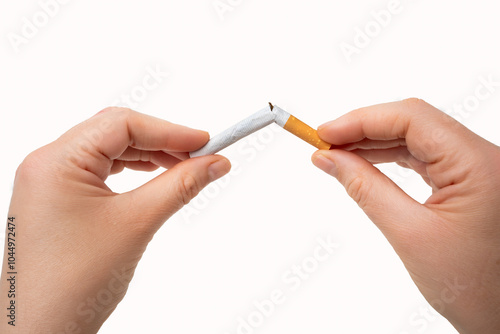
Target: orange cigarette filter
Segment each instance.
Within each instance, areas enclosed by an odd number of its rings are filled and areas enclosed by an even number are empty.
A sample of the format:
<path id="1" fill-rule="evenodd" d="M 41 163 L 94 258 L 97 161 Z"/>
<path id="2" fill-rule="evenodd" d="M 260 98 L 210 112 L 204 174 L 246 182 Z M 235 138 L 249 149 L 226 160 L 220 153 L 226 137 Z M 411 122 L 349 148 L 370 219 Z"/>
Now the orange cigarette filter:
<path id="1" fill-rule="evenodd" d="M 287 112 L 280 108 L 271 104 L 272 111 L 276 116 L 275 122 L 286 130 L 305 141 L 312 145 L 321 150 L 329 150 L 332 146 L 331 144 L 326 142 L 320 138 L 316 130 Z"/>

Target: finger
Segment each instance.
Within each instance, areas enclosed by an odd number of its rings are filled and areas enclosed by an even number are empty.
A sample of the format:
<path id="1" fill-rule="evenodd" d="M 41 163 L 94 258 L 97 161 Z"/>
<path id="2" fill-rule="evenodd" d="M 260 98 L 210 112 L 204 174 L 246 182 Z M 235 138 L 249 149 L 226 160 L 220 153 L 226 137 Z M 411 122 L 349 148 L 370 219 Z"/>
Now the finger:
<path id="1" fill-rule="evenodd" d="M 409 152 L 406 147 L 395 147 L 397 148 L 379 149 L 367 149 L 369 150 L 362 149 L 358 149 L 351 151 L 349 151 L 367 160 L 373 164 L 383 163 L 400 162 L 407 162 L 411 158 L 411 154 Z"/>
<path id="2" fill-rule="evenodd" d="M 171 123 L 154 117 L 126 109 L 120 108 L 115 108 L 117 109 L 101 115 L 102 118 L 108 118 L 113 121 L 112 127 L 109 135 L 104 137 L 95 144 L 103 153 L 111 159 L 115 159 L 123 153 L 128 146 L 138 149 L 151 151 L 164 150 L 175 152 L 189 152 L 197 149 L 204 145 L 208 140 L 210 136 L 206 132 Z M 97 116 L 94 120 L 98 120 Z"/>
<path id="3" fill-rule="evenodd" d="M 115 160 L 111 168 L 110 174 L 117 174 L 123 171 L 125 168 L 133 170 L 140 171 L 151 172 L 156 170 L 160 167 L 159 166 L 155 164 L 150 162 L 136 161 L 129 161 Z"/>
<path id="4" fill-rule="evenodd" d="M 229 172 L 231 166 L 228 160 L 221 156 L 207 156 L 193 159 L 189 159 L 180 163 L 144 185 L 131 192 L 121 195 L 120 199 L 128 213 L 137 215 L 137 225 L 130 227 L 136 230 L 138 229 L 147 235 L 152 236 L 163 223 L 166 220 L 190 201 L 206 186 Z M 148 216 L 148 220 L 143 218 Z"/>
<path id="5" fill-rule="evenodd" d="M 412 156 L 406 147 L 395 147 L 397 148 L 364 150 L 358 149 L 351 151 L 349 151 L 365 159 L 373 164 L 386 163 L 396 162 L 397 163 L 403 163 L 404 167 L 415 170 L 418 173 L 427 175 L 426 169 L 428 164 L 421 161 Z"/>
<path id="6" fill-rule="evenodd" d="M 153 161 L 149 158 L 151 157 L 151 153 L 156 153 L 152 155 L 153 160 L 155 158 L 155 154 L 160 155 L 163 153 L 168 156 L 176 158 L 175 161 L 177 163 L 181 161 L 185 160 L 189 158 L 189 153 L 185 152 L 181 152 L 159 151 L 149 151 L 137 149 L 132 147 L 128 147 L 122 154 L 122 155 L 116 159 L 132 161 L 134 160 L 147 161 Z"/>
<path id="7" fill-rule="evenodd" d="M 456 133 L 458 122 L 421 100 L 415 99 L 409 99 L 402 101 L 389 103 L 358 109 L 347 114 L 334 121 L 325 124 L 319 127 L 318 132 L 321 138 L 335 145 L 344 145 L 359 142 L 367 138 L 371 140 L 398 140 L 405 139 L 410 153 L 418 159 L 425 162 L 434 162 L 443 158 L 445 152 L 452 150 L 457 151 L 456 139 L 464 133 Z"/>
<path id="8" fill-rule="evenodd" d="M 404 138 L 400 139 L 390 140 L 373 140 L 365 138 L 365 139 L 355 143 L 343 145 L 342 149 L 349 151 L 352 151 L 358 149 L 385 149 L 406 146 L 406 141 Z"/>
<path id="9" fill-rule="evenodd" d="M 123 108 L 108 108 L 105 112 L 98 114 L 67 132 L 59 141 L 65 148 L 71 147 L 70 155 L 64 153 L 63 158 L 70 161 L 82 169 L 89 171 L 104 179 L 111 166 L 111 161 L 121 156 L 129 146 L 143 151 L 159 151 L 188 152 L 201 148 L 208 140 L 210 136 L 206 132 L 192 129 Z"/>
<path id="10" fill-rule="evenodd" d="M 150 151 L 140 150 L 130 147 L 128 147 L 125 151 L 117 160 L 130 161 L 140 161 L 149 162 L 167 169 L 174 166 L 181 161 L 181 160 L 173 156 L 162 151 Z"/>
<path id="11" fill-rule="evenodd" d="M 110 169 L 109 175 L 113 175 L 121 173 L 125 168 L 125 162 L 120 160 L 114 160 Z"/>
<path id="12" fill-rule="evenodd" d="M 186 160 L 190 158 L 190 156 L 188 152 L 180 152 L 164 151 L 165 153 L 178 159 L 181 161 L 182 161 Z"/>
<path id="13" fill-rule="evenodd" d="M 336 145 L 358 142 L 366 138 L 373 140 L 396 140 L 406 138 L 412 120 L 413 112 L 423 113 L 420 109 L 424 106 L 410 106 L 406 99 L 405 101 L 401 101 L 376 105 L 355 110 L 333 121 L 321 125 L 318 129 L 322 138 Z M 412 109 L 410 113 L 407 109 Z M 420 110 L 412 110 L 416 108 Z"/>
<path id="14" fill-rule="evenodd" d="M 350 152 L 362 158 L 363 158 L 373 164 L 388 163 L 395 162 L 401 165 L 406 168 L 411 169 L 418 173 L 423 177 L 428 178 L 427 170 L 428 164 L 418 160 L 410 154 L 406 147 L 400 147 L 396 148 L 376 150 L 355 150 Z"/>
<path id="15" fill-rule="evenodd" d="M 407 217 L 412 217 L 421 213 L 425 208 L 409 196 L 392 181 L 366 160 L 352 153 L 341 150 L 333 150 L 329 151 L 318 151 L 313 155 L 312 160 L 315 165 L 327 173 L 337 178 L 344 187 L 348 193 L 358 204 L 386 236 L 391 241 L 397 240 L 404 234 L 411 233 L 414 226 L 407 224 Z"/>
<path id="16" fill-rule="evenodd" d="M 405 162 L 399 161 L 395 163 L 399 164 L 398 165 L 404 168 L 411 169 L 411 167 Z"/>

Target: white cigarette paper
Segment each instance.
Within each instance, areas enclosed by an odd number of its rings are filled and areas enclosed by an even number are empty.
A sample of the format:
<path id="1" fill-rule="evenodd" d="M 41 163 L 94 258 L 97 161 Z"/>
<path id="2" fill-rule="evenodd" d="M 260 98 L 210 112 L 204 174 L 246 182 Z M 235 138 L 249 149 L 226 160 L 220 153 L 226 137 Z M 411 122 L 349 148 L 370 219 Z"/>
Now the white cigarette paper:
<path id="1" fill-rule="evenodd" d="M 274 122 L 281 127 L 284 128 L 289 119 L 291 115 L 290 114 L 279 107 L 275 105 L 273 107 L 273 113 L 275 114 L 275 118 Z"/>
<path id="2" fill-rule="evenodd" d="M 223 132 L 212 138 L 209 141 L 205 146 L 200 149 L 189 154 L 191 158 L 214 154 L 247 136 L 273 123 L 275 119 L 275 113 L 272 111 L 270 105 L 266 108 L 261 110 L 254 114 L 231 127 Z"/>
<path id="3" fill-rule="evenodd" d="M 269 125 L 274 122 L 278 125 L 299 138 L 319 149 L 324 150 L 330 150 L 332 145 L 326 142 L 320 138 L 316 130 L 280 108 L 270 104 L 270 106 L 256 113 L 211 139 L 205 146 L 198 150 L 190 153 L 190 158 L 214 154 L 247 136 Z"/>

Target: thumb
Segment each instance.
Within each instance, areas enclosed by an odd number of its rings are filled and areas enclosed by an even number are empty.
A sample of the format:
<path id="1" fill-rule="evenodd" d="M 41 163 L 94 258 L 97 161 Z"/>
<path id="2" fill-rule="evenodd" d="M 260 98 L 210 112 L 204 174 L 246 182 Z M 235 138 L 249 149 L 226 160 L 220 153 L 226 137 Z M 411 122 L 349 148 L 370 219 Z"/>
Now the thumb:
<path id="1" fill-rule="evenodd" d="M 187 204 L 204 188 L 209 184 L 223 176 L 229 172 L 231 168 L 231 164 L 225 157 L 212 155 L 192 159 L 188 159 L 178 164 L 142 186 L 126 194 L 131 197 L 124 203 L 128 203 L 138 210 L 137 215 L 141 217 L 139 221 L 152 226 L 143 226 L 151 232 L 155 233 L 165 221 Z M 144 217 L 149 218 L 145 222 Z"/>
<path id="2" fill-rule="evenodd" d="M 315 153 L 312 158 L 314 165 L 331 175 L 337 178 L 349 194 L 365 212 L 369 218 L 373 221 L 389 240 L 400 237 L 399 233 L 409 232 L 409 228 L 414 228 L 415 223 L 408 221 L 421 212 L 422 206 L 408 195 L 391 180 L 369 162 L 353 153 L 341 150 L 334 150 L 326 151 L 322 150 Z"/>

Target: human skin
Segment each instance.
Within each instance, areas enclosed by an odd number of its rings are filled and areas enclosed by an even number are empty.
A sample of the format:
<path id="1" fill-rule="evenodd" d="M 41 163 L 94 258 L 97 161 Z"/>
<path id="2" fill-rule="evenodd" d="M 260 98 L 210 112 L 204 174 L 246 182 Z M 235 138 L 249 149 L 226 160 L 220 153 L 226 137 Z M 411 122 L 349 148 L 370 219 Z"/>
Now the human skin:
<path id="1" fill-rule="evenodd" d="M 500 148 L 475 134 L 453 119 L 422 100 L 410 99 L 403 101 L 373 106 L 356 110 L 318 128 L 320 138 L 338 147 L 329 151 L 316 151 L 311 159 L 316 166 L 338 179 L 350 195 L 383 233 L 399 256 L 420 291 L 433 307 L 451 322 L 460 333 L 500 333 Z M 395 162 L 401 166 L 415 170 L 432 189 L 432 194 L 423 205 L 414 200 L 374 166 L 373 164 Z"/>
<path id="2" fill-rule="evenodd" d="M 135 269 L 150 240 L 165 221 L 186 204 L 205 186 L 230 171 L 230 161 L 220 156 L 211 156 L 189 159 L 187 153 L 203 146 L 209 139 L 207 132 L 191 129 L 123 108 L 108 108 L 69 131 L 52 143 L 39 149 L 28 156 L 17 169 L 8 217 L 15 217 L 16 229 L 16 269 L 18 273 L 16 291 L 16 327 L 8 325 L 4 314 L 0 323 L 0 333 L 96 333 L 124 296 Z M 121 194 L 114 193 L 105 184 L 106 177 L 127 168 L 152 172 L 160 166 L 169 170 L 135 190 Z M 7 292 L 9 288 L 6 250 L 3 265 L 0 291 L 2 310 L 8 306 Z"/>
<path id="3" fill-rule="evenodd" d="M 0 333 L 96 333 L 123 297 L 139 260 L 153 236 L 166 220 L 197 194 L 204 186 L 228 172 L 231 164 L 224 158 L 216 155 L 188 160 L 187 153 L 203 146 L 208 140 L 208 133 L 187 128 L 121 108 L 109 108 L 72 129 L 54 142 L 30 154 L 17 170 L 9 215 L 16 221 L 16 269 L 20 277 L 16 285 L 17 320 L 15 328 L 7 325 L 7 321 L 0 322 Z M 357 110 L 319 128 L 319 134 L 326 141 L 339 146 L 336 150 L 315 152 L 313 162 L 319 167 L 337 178 L 384 234 L 397 252 L 423 295 L 462 333 L 500 333 L 500 195 L 500 149 L 421 100 L 411 99 Z M 417 171 L 432 188 L 434 194 L 423 204 L 414 201 L 371 164 L 392 161 Z M 169 168 L 166 172 L 135 190 L 122 194 L 113 193 L 104 183 L 108 176 L 127 168 L 150 171 L 160 167 Z M 0 287 L 0 301 L 6 306 L 8 289 L 6 251 Z"/>

